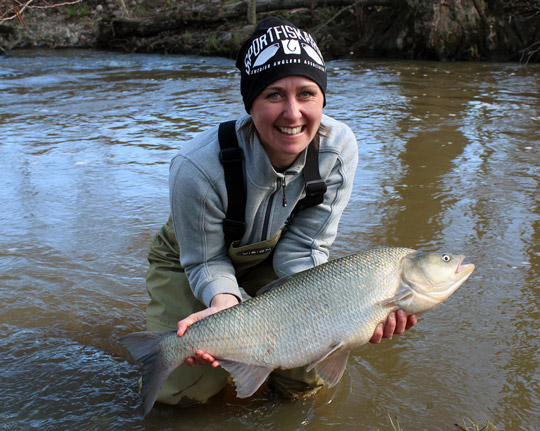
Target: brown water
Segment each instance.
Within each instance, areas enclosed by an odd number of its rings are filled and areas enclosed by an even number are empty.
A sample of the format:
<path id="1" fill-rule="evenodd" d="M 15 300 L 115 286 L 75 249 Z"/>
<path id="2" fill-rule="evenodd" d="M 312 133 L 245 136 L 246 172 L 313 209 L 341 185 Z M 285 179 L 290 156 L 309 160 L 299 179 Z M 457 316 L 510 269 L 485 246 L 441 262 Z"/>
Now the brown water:
<path id="1" fill-rule="evenodd" d="M 152 237 L 168 215 L 167 164 L 184 140 L 217 123 L 243 114 L 238 77 L 231 60 L 179 56 L 131 55 L 85 51 L 21 51 L 0 58 L 0 332 L 0 429 L 15 430 L 239 430 L 391 430 L 390 418 L 405 430 L 453 430 L 468 417 L 483 424 L 486 417 L 501 430 L 534 430 L 540 428 L 540 198 L 540 67 L 536 65 L 366 61 L 331 61 L 327 113 L 350 124 L 358 139 L 360 159 L 353 196 L 344 216 L 332 257 L 377 246 L 399 246 L 464 253 L 478 267 L 475 273 L 443 306 L 428 314 L 406 335 L 365 347 L 351 356 L 343 381 L 314 400 L 285 403 L 266 391 L 249 401 L 237 401 L 230 394 L 208 406 L 186 409 L 158 408 L 142 420 L 137 387 L 138 370 L 117 341 L 120 335 L 144 328 L 146 254 Z"/>

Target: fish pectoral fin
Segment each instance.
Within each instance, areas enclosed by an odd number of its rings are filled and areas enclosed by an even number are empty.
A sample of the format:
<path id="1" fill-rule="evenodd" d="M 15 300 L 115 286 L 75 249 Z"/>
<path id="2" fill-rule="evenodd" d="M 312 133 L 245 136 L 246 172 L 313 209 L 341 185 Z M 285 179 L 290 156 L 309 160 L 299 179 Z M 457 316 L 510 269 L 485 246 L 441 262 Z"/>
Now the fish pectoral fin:
<path id="1" fill-rule="evenodd" d="M 344 348 L 344 343 L 341 342 L 328 351 L 325 355 L 318 360 L 313 362 L 307 367 L 307 372 L 314 368 L 323 380 L 325 380 L 328 384 L 331 387 L 337 384 L 341 378 L 345 370 L 349 353 L 349 350 Z"/>
<path id="2" fill-rule="evenodd" d="M 411 301 L 414 295 L 413 290 L 408 289 L 404 291 L 399 291 L 394 297 L 381 301 L 378 304 L 384 307 L 398 307 L 402 308 L 407 305 L 407 303 Z"/>
<path id="3" fill-rule="evenodd" d="M 264 383 L 268 376 L 273 370 L 272 368 L 246 364 L 230 361 L 220 359 L 219 361 L 221 366 L 229 373 L 235 382 L 237 395 L 240 398 L 245 398 L 253 395 L 260 386 Z"/>

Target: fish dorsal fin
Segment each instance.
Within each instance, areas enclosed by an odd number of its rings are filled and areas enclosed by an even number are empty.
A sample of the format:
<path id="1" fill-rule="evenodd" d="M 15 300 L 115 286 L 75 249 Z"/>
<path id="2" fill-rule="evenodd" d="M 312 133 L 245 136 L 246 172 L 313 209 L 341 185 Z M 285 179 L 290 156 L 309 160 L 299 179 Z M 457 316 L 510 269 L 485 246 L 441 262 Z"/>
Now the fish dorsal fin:
<path id="1" fill-rule="evenodd" d="M 221 366 L 228 372 L 229 372 L 235 383 L 237 395 L 240 398 L 245 398 L 251 396 L 265 381 L 268 376 L 273 370 L 272 368 L 246 364 L 230 361 L 220 359 L 219 361 Z"/>
<path id="2" fill-rule="evenodd" d="M 344 348 L 344 343 L 341 342 L 328 351 L 325 355 L 318 360 L 313 362 L 307 367 L 307 372 L 314 368 L 315 368 L 320 377 L 328 383 L 329 387 L 331 387 L 337 384 L 345 371 L 349 352 L 350 351 Z"/>

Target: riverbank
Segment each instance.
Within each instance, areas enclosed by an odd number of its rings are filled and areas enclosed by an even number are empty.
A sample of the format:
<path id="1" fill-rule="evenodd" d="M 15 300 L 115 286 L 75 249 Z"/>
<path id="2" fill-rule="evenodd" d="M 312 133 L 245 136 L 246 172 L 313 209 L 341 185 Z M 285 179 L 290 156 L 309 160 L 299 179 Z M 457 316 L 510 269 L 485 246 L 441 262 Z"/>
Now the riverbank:
<path id="1" fill-rule="evenodd" d="M 272 14 L 283 17 L 314 34 L 326 58 L 371 57 L 441 60 L 464 60 L 540 62 L 540 8 L 518 0 L 486 3 L 482 0 L 412 2 L 408 0 L 329 0 L 316 2 L 316 7 L 301 7 L 307 3 L 293 0 L 272 0 L 257 3 L 258 20 Z M 247 23 L 247 3 L 243 2 L 228 4 L 219 0 L 173 2 L 169 0 L 87 0 L 80 3 L 48 9 L 28 9 L 18 20 L 13 19 L 0 24 L 0 51 L 34 48 L 88 48 L 132 52 L 189 54 L 234 57 L 242 41 L 254 28 Z"/>

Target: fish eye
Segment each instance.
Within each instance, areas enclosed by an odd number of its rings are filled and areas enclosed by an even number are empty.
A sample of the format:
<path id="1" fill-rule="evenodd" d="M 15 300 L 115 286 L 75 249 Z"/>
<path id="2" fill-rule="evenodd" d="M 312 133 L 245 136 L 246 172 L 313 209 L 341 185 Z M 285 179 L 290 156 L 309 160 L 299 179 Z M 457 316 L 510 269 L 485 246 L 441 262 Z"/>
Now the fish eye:
<path id="1" fill-rule="evenodd" d="M 443 254 L 441 257 L 441 259 L 445 262 L 450 262 L 452 258 L 451 256 L 447 254 Z"/>

